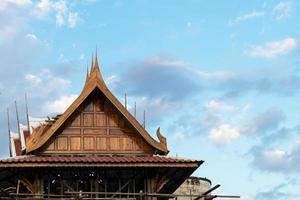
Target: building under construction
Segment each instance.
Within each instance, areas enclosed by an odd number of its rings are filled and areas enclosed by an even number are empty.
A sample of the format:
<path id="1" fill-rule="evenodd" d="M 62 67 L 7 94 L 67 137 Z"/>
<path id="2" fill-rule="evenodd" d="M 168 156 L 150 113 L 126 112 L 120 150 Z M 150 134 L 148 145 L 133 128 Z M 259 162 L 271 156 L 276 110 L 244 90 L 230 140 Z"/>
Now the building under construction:
<path id="1" fill-rule="evenodd" d="M 80 95 L 67 109 L 64 113 L 53 118 L 43 119 L 30 118 L 27 112 L 27 119 L 28 125 L 19 126 L 18 134 L 12 133 L 9 127 L 10 141 L 10 157 L 0 160 L 0 199 L 51 199 L 55 198 L 74 199 L 167 199 L 188 195 L 194 199 L 202 197 L 199 191 L 188 194 L 177 191 L 177 196 L 173 194 L 204 161 L 178 158 L 168 156 L 167 140 L 160 132 L 159 127 L 156 133 L 158 140 L 154 139 L 127 109 L 127 105 L 122 105 L 106 86 L 100 71 L 97 56 L 97 54 L 87 75 L 83 89 Z M 210 185 L 205 186 L 209 189 Z"/>

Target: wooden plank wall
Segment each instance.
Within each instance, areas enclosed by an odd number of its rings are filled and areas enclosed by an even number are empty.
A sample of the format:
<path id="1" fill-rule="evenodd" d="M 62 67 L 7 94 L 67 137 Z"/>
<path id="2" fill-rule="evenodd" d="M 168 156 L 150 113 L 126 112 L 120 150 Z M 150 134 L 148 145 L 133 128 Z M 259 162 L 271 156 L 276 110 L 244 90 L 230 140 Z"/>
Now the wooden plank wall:
<path id="1" fill-rule="evenodd" d="M 80 153 L 107 154 L 111 153 L 130 154 L 153 154 L 153 148 L 145 142 L 143 138 L 134 130 L 130 126 L 123 116 L 118 111 L 113 108 L 112 104 L 105 99 L 105 97 L 98 94 L 94 94 L 87 99 L 78 109 L 65 124 L 63 130 L 61 130 L 50 140 L 42 151 L 47 154 L 50 153 L 58 153 L 62 154 L 73 153 Z"/>

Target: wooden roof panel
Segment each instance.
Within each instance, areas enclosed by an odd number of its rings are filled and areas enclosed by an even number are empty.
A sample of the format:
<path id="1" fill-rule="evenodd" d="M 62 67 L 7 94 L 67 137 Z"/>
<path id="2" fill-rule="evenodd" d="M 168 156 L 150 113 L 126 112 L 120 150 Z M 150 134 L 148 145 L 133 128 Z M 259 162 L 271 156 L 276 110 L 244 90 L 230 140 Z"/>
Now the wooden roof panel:
<path id="1" fill-rule="evenodd" d="M 165 155 L 169 152 L 167 148 L 166 138 L 162 136 L 159 130 L 157 131 L 157 135 L 159 139 L 159 142 L 153 139 L 150 135 L 131 114 L 117 99 L 111 92 L 107 87 L 102 77 L 98 64 L 98 60 L 96 55 L 95 63 L 92 68 L 90 75 L 87 77 L 84 88 L 80 95 L 58 119 L 52 123 L 47 123 L 46 127 L 42 127 L 33 132 L 26 145 L 26 153 L 30 153 L 38 149 L 44 145 L 50 138 L 66 121 L 76 110 L 84 101 L 94 90 L 99 89 L 106 97 L 112 104 L 125 118 L 132 126 L 142 137 L 145 141 L 155 149 L 158 154 Z"/>

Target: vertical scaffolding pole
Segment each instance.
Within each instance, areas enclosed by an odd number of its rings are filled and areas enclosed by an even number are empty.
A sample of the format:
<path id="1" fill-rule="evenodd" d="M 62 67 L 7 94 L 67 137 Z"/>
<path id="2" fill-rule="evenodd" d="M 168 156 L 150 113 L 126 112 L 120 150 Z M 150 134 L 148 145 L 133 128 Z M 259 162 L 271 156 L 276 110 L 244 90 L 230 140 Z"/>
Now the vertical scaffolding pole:
<path id="1" fill-rule="evenodd" d="M 143 126 L 145 130 L 146 127 L 146 110 L 144 110 L 143 117 Z"/>
<path id="2" fill-rule="evenodd" d="M 31 131 L 29 119 L 29 115 L 28 102 L 27 94 L 25 92 L 25 98 L 26 112 L 27 123 L 29 135 L 31 134 Z"/>
<path id="3" fill-rule="evenodd" d="M 18 131 L 20 139 L 21 142 L 21 134 L 20 125 L 19 116 L 17 103 L 15 100 L 16 117 L 17 119 Z"/>
<path id="4" fill-rule="evenodd" d="M 134 102 L 134 116 L 136 119 L 136 102 Z"/>
<path id="5" fill-rule="evenodd" d="M 7 116 L 8 130 L 9 145 L 9 149 L 10 157 L 12 157 L 12 151 L 11 140 L 11 136 L 10 121 L 9 108 L 7 108 Z"/>

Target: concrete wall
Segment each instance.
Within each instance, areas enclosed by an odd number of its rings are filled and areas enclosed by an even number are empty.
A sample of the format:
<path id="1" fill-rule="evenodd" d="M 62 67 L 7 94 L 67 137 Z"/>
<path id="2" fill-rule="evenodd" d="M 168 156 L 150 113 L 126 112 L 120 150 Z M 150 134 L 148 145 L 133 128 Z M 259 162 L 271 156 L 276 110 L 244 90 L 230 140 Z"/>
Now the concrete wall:
<path id="1" fill-rule="evenodd" d="M 208 179 L 200 177 L 193 177 L 191 176 L 176 190 L 174 194 L 179 195 L 187 195 L 184 197 L 179 197 L 176 199 L 181 200 L 190 200 L 195 198 L 196 197 L 192 198 L 188 195 L 199 195 L 202 193 L 203 193 L 209 189 L 210 189 L 211 185 L 211 181 Z"/>

